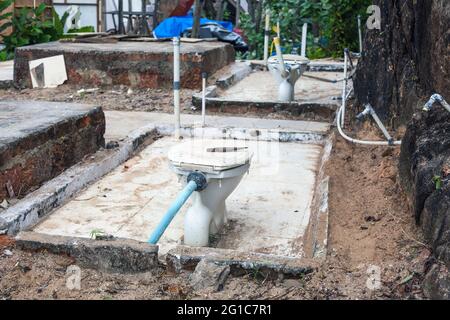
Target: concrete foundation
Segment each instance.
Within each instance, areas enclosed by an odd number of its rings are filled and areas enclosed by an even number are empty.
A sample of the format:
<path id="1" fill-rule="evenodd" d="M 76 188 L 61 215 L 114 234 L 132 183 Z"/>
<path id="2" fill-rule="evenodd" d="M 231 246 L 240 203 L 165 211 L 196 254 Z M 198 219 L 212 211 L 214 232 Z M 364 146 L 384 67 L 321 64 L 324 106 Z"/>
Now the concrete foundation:
<path id="1" fill-rule="evenodd" d="M 29 101 L 0 101 L 0 199 L 25 195 L 30 190 L 39 186 L 44 182 L 56 176 L 79 161 L 87 155 L 95 152 L 104 145 L 105 119 L 104 114 L 101 108 L 81 104 Z M 7 185 L 11 188 L 8 192 Z M 14 195 L 10 195 L 12 190 Z"/>
<path id="2" fill-rule="evenodd" d="M 315 176 L 321 153 L 321 146 L 311 144 L 250 141 L 245 143 L 254 154 L 250 170 L 233 194 L 227 199 L 228 213 L 228 224 L 215 241 L 214 246 L 220 248 L 262 253 L 298 258 L 303 256 L 303 237 L 309 224 L 315 183 Z M 179 143 L 170 137 L 160 139 L 80 194 L 72 201 L 55 212 L 33 230 L 40 233 L 69 236 L 89 237 L 91 231 L 99 229 L 116 237 L 146 241 L 182 187 L 175 173 L 170 170 L 167 155 L 169 148 Z M 181 243 L 184 232 L 184 216 L 189 204 L 181 210 L 159 242 L 160 250 L 164 253 Z M 202 143 L 200 138 L 194 143 Z"/>
<path id="3" fill-rule="evenodd" d="M 68 255 L 76 259 L 78 264 L 82 267 L 91 268 L 95 268 L 103 271 L 123 273 L 152 271 L 158 267 L 158 247 L 144 243 L 126 239 L 100 240 L 85 239 L 53 236 L 31 232 L 22 232 L 16 238 L 16 243 L 17 247 L 25 250 L 35 251 L 44 250 L 57 254 L 63 254 Z"/>
<path id="4" fill-rule="evenodd" d="M 335 113 L 340 103 L 340 97 L 342 93 L 342 82 L 331 83 L 344 77 L 340 72 L 310 72 L 305 74 L 327 80 L 322 81 L 304 76 L 297 81 L 295 88 L 295 99 L 291 102 L 278 102 L 278 85 L 270 72 L 255 70 L 249 72 L 245 65 L 235 64 L 235 73 L 216 83 L 216 86 L 208 87 L 206 99 L 206 108 L 210 111 L 237 114 L 252 112 L 260 114 L 281 113 L 286 113 L 309 120 L 330 121 L 334 118 Z M 200 93 L 193 96 L 193 105 L 200 109 L 202 102 L 202 97 Z"/>
<path id="5" fill-rule="evenodd" d="M 15 57 L 14 74 L 14 82 L 17 87 L 31 87 L 31 82 L 28 61 L 63 54 L 66 66 L 68 78 L 67 83 L 84 87 L 120 85 L 139 88 L 168 88 L 172 86 L 173 78 L 173 46 L 171 41 L 159 42 L 122 42 L 113 43 L 78 43 L 54 42 L 17 48 Z M 201 72 L 211 74 L 234 61 L 235 53 L 232 45 L 213 41 L 215 42 L 181 43 L 181 84 L 182 88 L 201 89 Z"/>
<path id="6" fill-rule="evenodd" d="M 193 269 L 200 260 L 206 258 L 221 265 L 229 265 L 233 273 L 251 272 L 255 270 L 296 277 L 312 270 L 321 261 L 313 258 L 321 258 L 326 251 L 327 226 L 326 189 L 321 187 L 329 182 L 323 176 L 323 162 L 329 152 L 325 137 L 328 133 L 329 124 L 311 122 L 242 118 L 208 117 L 208 122 L 215 127 L 199 128 L 195 124 L 201 117 L 185 115 L 184 122 L 193 124 L 182 128 L 183 139 L 236 139 L 245 141 L 255 154 L 250 171 L 228 200 L 228 223 L 218 236 L 211 237 L 211 248 L 192 248 L 183 246 L 183 216 L 190 203 L 177 216 L 158 244 L 161 259 L 164 255 L 170 270 Z M 129 120 L 126 112 L 110 112 L 108 119 L 110 129 L 106 135 L 110 139 L 119 139 L 119 150 L 112 157 L 123 159 L 122 144 L 128 144 L 132 153 L 142 143 L 143 150 L 114 170 L 107 155 L 86 166 L 80 166 L 79 173 L 71 172 L 72 168 L 45 186 L 47 191 L 31 193 L 25 202 L 21 202 L 10 208 L 11 222 L 7 233 L 13 234 L 20 230 L 32 230 L 32 233 L 19 234 L 18 238 L 23 248 L 32 250 L 45 249 L 58 253 L 66 253 L 84 261 L 89 266 L 115 272 L 124 268 L 135 273 L 135 255 L 127 255 L 119 262 L 116 244 L 121 245 L 120 239 L 136 240 L 136 250 L 146 254 L 146 250 L 154 247 L 144 243 L 182 186 L 176 175 L 168 168 L 167 149 L 178 142 L 172 138 L 173 125 L 165 122 L 172 119 L 171 115 L 155 114 L 140 117 L 131 112 Z M 89 239 L 94 229 L 119 240 L 97 242 Z M 85 181 L 93 181 L 91 170 L 98 171 L 113 170 L 85 189 Z M 89 257 L 95 253 L 104 255 L 104 263 Z M 24 213 L 27 207 L 29 212 L 13 220 L 13 216 L 20 208 Z M 52 188 L 61 189 L 54 198 L 49 198 Z M 67 172 L 68 176 L 59 182 L 62 186 L 58 186 L 57 180 Z M 118 261 L 118 268 L 111 267 L 111 261 Z M 144 265 L 143 270 L 154 267 L 152 263 Z M 159 124 L 141 126 L 155 121 Z M 82 191 L 72 198 L 77 190 Z M 128 133 L 135 128 L 141 128 L 136 131 Z M 272 181 L 270 186 L 264 182 Z"/>

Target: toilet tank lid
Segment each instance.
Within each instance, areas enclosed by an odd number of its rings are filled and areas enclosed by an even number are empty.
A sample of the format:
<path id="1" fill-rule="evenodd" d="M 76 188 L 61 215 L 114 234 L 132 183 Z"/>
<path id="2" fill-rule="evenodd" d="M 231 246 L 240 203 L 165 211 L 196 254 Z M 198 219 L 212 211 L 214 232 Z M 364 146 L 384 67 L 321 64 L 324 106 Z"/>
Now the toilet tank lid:
<path id="1" fill-rule="evenodd" d="M 253 155 L 244 141 L 232 140 L 223 140 L 196 139 L 189 141 L 180 143 L 169 150 L 168 157 L 172 165 L 182 168 L 190 169 L 193 168 L 200 168 L 204 167 L 206 171 L 211 170 L 218 171 L 222 171 L 238 167 L 249 163 Z"/>

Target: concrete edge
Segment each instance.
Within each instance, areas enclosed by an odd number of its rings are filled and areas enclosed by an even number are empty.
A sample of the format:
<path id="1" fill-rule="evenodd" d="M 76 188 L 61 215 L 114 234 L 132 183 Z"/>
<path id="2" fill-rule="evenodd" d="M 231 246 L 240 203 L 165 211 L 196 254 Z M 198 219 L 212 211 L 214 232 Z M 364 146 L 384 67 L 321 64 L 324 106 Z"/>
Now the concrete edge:
<path id="1" fill-rule="evenodd" d="M 0 80 L 0 89 L 6 90 L 7 89 L 13 88 L 14 86 L 14 81 L 12 80 Z"/>
<path id="2" fill-rule="evenodd" d="M 254 253 L 249 253 L 226 249 L 201 247 L 195 248 L 180 245 L 169 251 L 166 256 L 166 262 L 169 270 L 173 272 L 178 273 L 184 270 L 192 271 L 201 260 L 205 259 L 213 262 L 219 265 L 229 265 L 232 273 L 236 275 L 248 273 L 263 273 L 269 275 L 276 276 L 283 275 L 283 277 L 292 278 L 298 277 L 312 272 L 318 268 L 320 264 L 312 259 L 292 258 L 266 254 Z"/>
<path id="3" fill-rule="evenodd" d="M 219 88 L 224 90 L 232 86 L 246 77 L 253 71 L 253 69 L 249 63 L 245 62 L 235 62 L 235 64 L 231 67 L 232 69 L 229 73 L 222 76 L 218 79 L 217 78 L 216 84 Z"/>
<path id="4" fill-rule="evenodd" d="M 118 273 L 130 273 L 143 272 L 155 270 L 159 266 L 158 257 L 158 246 L 129 239 L 96 240 L 74 237 L 67 237 L 42 234 L 34 232 L 22 231 L 15 237 L 16 245 L 20 250 L 35 251 L 45 250 L 55 254 L 65 254 L 75 259 L 77 264 L 81 267 L 90 268 L 94 268 L 102 271 Z"/>
<path id="5" fill-rule="evenodd" d="M 307 71 L 312 72 L 343 72 L 344 70 L 344 63 L 330 63 L 312 60 L 311 61 L 308 67 Z M 264 67 L 264 61 L 262 60 L 252 60 L 250 61 L 252 68 L 259 68 Z"/>
<path id="6" fill-rule="evenodd" d="M 20 231 L 31 227 L 37 223 L 43 217 L 54 209 L 62 204 L 79 191 L 86 186 L 97 180 L 114 169 L 122 163 L 129 159 L 138 148 L 148 138 L 157 132 L 156 127 L 152 125 L 146 127 L 140 128 L 129 134 L 120 144 L 118 149 L 101 152 L 94 155 L 101 158 L 93 162 L 84 161 L 71 167 L 53 179 L 47 182 L 37 190 L 29 194 L 23 199 L 15 205 L 3 212 L 0 218 L 0 234 L 5 234 L 13 235 Z"/>
<path id="7" fill-rule="evenodd" d="M 218 96 L 217 90 L 217 86 L 215 85 L 211 85 L 213 86 L 207 86 L 205 92 L 205 96 L 207 99 L 210 98 L 214 98 Z M 192 101 L 197 100 L 195 101 L 200 101 L 201 104 L 203 98 L 202 91 L 199 92 L 195 92 L 193 95 Z"/>
<path id="8" fill-rule="evenodd" d="M 328 242 L 329 222 L 328 218 L 329 212 L 329 176 L 326 176 L 325 167 L 330 158 L 333 145 L 332 139 L 330 138 L 324 142 L 324 148 L 317 178 L 312 206 L 312 212 L 307 230 L 305 234 L 304 243 L 305 254 L 308 258 L 317 259 L 322 261 L 326 259 Z"/>
<path id="9" fill-rule="evenodd" d="M 344 72 L 344 63 L 325 63 L 315 62 L 317 63 L 312 62 L 308 67 L 307 71 L 312 72 Z"/>
<path id="10" fill-rule="evenodd" d="M 179 133 L 183 136 L 191 138 L 199 137 L 211 139 L 233 139 L 255 141 L 282 142 L 299 142 L 307 144 L 322 144 L 329 132 L 299 131 L 290 130 L 283 131 L 275 129 L 256 129 L 238 128 L 192 127 L 182 127 Z M 165 136 L 171 136 L 174 132 L 174 127 L 170 126 L 157 126 L 157 132 Z"/>
<path id="11" fill-rule="evenodd" d="M 316 102 L 290 102 L 268 101 L 257 101 L 235 100 L 228 100 L 224 98 L 212 97 L 206 97 L 206 106 L 207 110 L 212 108 L 216 109 L 220 112 L 225 112 L 224 108 L 234 108 L 240 111 L 251 111 L 255 109 L 264 110 L 270 110 L 273 112 L 287 111 L 295 115 L 298 115 L 310 112 L 317 115 L 329 118 L 331 121 L 335 112 L 337 111 L 339 105 L 338 102 L 334 103 Z M 194 94 L 192 98 L 192 105 L 196 108 L 201 109 L 202 105 L 202 99 L 201 94 Z"/>
<path id="12" fill-rule="evenodd" d="M 27 136 L 21 135 L 15 138 L 11 141 L 9 141 L 5 144 L 0 145 L 0 152 L 7 148 L 11 145 L 18 145 L 22 141 L 30 136 L 39 138 L 41 135 L 46 134 L 49 128 L 55 128 L 65 124 L 72 121 L 76 122 L 84 118 L 94 116 L 100 112 L 105 120 L 103 108 L 101 106 L 84 104 L 79 105 L 86 106 L 90 106 L 90 108 L 72 115 L 68 116 L 65 118 L 59 119 L 50 125 L 50 127 L 46 126 L 41 126 L 37 128 L 34 132 L 32 132 Z M 9 103 L 13 100 L 4 100 L 0 102 L 0 107 Z M 30 103 L 34 101 L 30 100 L 23 100 L 19 102 L 26 103 Z M 43 101 L 54 105 L 61 103 L 52 101 L 51 102 Z M 35 144 L 31 147 L 35 148 Z M 104 147 L 104 140 L 102 144 Z M 43 102 L 42 100 L 37 102 Z M 13 101 L 16 103 L 18 101 Z"/>

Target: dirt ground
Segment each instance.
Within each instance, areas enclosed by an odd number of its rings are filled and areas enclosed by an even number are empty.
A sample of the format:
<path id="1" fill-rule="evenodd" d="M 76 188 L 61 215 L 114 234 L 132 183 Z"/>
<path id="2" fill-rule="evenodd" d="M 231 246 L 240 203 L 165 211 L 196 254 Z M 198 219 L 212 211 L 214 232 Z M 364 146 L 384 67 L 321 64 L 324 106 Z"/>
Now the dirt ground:
<path id="1" fill-rule="evenodd" d="M 330 179 L 329 246 L 326 262 L 315 272 L 297 279 L 284 279 L 270 280 L 257 273 L 250 273 L 245 276 L 229 277 L 222 292 L 194 291 L 189 286 L 189 272 L 176 275 L 167 273 L 162 265 L 160 272 L 129 275 L 104 273 L 94 270 L 82 269 L 81 291 L 71 291 L 66 288 L 66 268 L 75 262 L 70 258 L 42 252 L 38 253 L 24 252 L 15 248 L 13 240 L 0 235 L 0 299 L 221 299 L 423 299 L 422 290 L 420 285 L 430 253 L 429 249 L 423 242 L 405 198 L 397 182 L 397 163 L 400 149 L 389 149 L 385 147 L 362 147 L 349 144 L 337 137 L 327 169 Z M 0 93 L 1 99 L 42 99 L 96 103 L 108 109 L 159 111 L 167 111 L 165 106 L 170 105 L 171 96 L 169 92 L 155 91 L 128 96 L 124 87 L 121 94 L 102 92 L 78 94 L 73 88 L 62 86 L 57 92 L 44 90 L 4 91 Z M 380 289 L 371 290 L 366 284 L 373 277 L 368 272 L 380 270 Z M 183 96 L 184 106 L 189 109 L 190 92 Z"/>

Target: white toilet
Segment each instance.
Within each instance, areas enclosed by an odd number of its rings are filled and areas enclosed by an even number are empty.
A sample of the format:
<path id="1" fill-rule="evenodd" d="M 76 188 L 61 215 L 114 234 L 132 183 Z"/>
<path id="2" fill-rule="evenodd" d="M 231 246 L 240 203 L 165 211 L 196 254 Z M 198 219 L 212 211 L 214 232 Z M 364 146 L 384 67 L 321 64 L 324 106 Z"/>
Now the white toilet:
<path id="1" fill-rule="evenodd" d="M 208 184 L 204 190 L 194 192 L 192 199 L 192 205 L 186 213 L 184 227 L 184 245 L 201 247 L 209 245 L 209 234 L 217 234 L 226 222 L 226 200 L 239 184 L 245 173 L 249 170 L 252 154 L 243 142 L 232 140 L 213 140 L 195 139 L 175 146 L 169 150 L 168 156 L 172 170 L 184 179 L 192 172 L 200 172 L 205 176 Z"/>
<path id="2" fill-rule="evenodd" d="M 303 74 L 307 70 L 310 60 L 302 56 L 296 55 L 283 55 L 284 64 L 285 66 L 286 76 L 283 77 L 283 72 L 278 56 L 273 56 L 269 58 L 268 62 L 268 66 L 269 70 L 272 74 L 277 82 L 279 86 L 278 91 L 278 101 L 289 102 L 294 100 L 294 91 L 295 85 L 298 80 Z"/>

